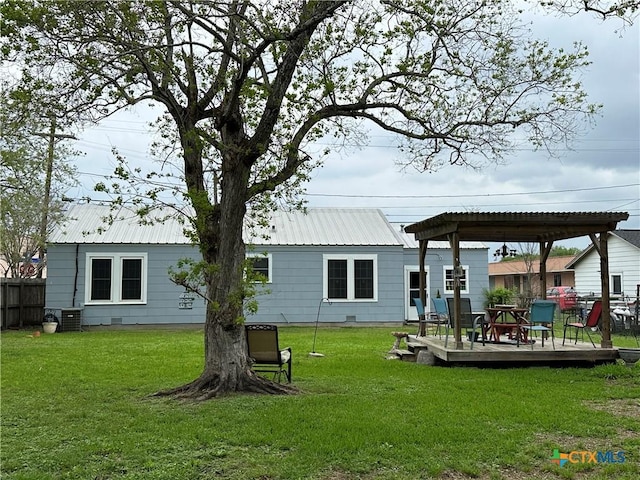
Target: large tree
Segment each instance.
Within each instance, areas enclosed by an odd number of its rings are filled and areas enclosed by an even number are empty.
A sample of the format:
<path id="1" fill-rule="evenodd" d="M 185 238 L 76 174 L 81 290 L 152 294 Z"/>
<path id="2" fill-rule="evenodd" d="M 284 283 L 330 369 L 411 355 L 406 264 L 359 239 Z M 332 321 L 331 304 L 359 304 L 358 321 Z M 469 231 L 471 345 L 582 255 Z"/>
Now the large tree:
<path id="1" fill-rule="evenodd" d="M 358 135 L 367 122 L 401 138 L 404 160 L 422 170 L 434 169 L 444 163 L 480 166 L 486 161 L 496 161 L 511 148 L 514 132 L 527 137 L 536 147 L 566 141 L 596 108 L 588 103 L 576 75 L 587 63 L 585 47 L 577 45 L 570 51 L 554 51 L 544 42 L 530 39 L 511 3 L 498 0 L 314 1 L 192 1 L 72 2 L 6 2 L 2 5 L 4 21 L 2 52 L 27 71 L 23 77 L 25 86 L 45 74 L 68 89 L 62 97 L 71 110 L 90 112 L 95 118 L 140 102 L 151 102 L 162 106 L 179 142 L 186 196 L 193 212 L 191 226 L 204 262 L 196 269 L 204 280 L 207 303 L 205 330 L 205 365 L 200 378 L 167 392 L 200 399 L 235 391 L 285 392 L 289 390 L 255 376 L 251 371 L 242 329 L 243 303 L 248 293 L 242 276 L 245 253 L 242 232 L 248 206 L 291 193 L 320 158 L 311 154 L 314 141 L 328 135 L 343 137 Z M 565 1 L 561 9 L 590 7 L 604 15 L 633 15 L 638 5 L 616 3 Z M 215 183 L 208 183 L 209 172 L 215 172 Z M 180 276 L 185 283 L 195 276 Z"/>

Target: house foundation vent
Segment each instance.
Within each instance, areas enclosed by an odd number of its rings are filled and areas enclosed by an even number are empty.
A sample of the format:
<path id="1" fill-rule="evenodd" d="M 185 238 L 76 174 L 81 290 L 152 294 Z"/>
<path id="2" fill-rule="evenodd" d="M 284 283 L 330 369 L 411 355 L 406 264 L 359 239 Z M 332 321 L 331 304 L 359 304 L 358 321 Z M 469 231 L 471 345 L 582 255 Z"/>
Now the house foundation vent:
<path id="1" fill-rule="evenodd" d="M 346 318 L 346 322 L 356 322 L 356 316 L 354 315 L 347 315 Z"/>

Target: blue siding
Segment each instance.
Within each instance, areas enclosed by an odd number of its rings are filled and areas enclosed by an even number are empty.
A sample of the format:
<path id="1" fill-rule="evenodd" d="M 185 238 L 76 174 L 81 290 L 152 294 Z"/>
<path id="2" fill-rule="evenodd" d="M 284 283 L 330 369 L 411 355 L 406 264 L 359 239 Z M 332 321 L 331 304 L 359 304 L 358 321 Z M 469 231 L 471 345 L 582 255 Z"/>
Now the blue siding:
<path id="1" fill-rule="evenodd" d="M 403 292 L 404 288 L 402 256 L 401 246 L 377 247 L 296 247 L 272 246 L 258 249 L 272 254 L 272 282 L 265 286 L 266 292 L 258 295 L 259 308 L 257 314 L 249 317 L 248 322 L 267 323 L 288 323 L 315 322 L 318 314 L 318 308 L 323 297 L 323 254 L 342 254 L 346 255 L 365 254 L 377 254 L 378 290 L 378 301 L 334 302 L 330 305 L 326 303 L 320 308 L 320 322 L 342 323 L 347 321 L 347 317 L 355 317 L 356 322 L 365 322 L 402 321 L 404 316 Z"/>
<path id="2" fill-rule="evenodd" d="M 378 300 L 370 302 L 340 302 L 324 303 L 320 309 L 319 322 L 342 323 L 347 322 L 347 317 L 355 317 L 355 322 L 400 322 L 405 320 L 405 288 L 404 267 L 418 265 L 418 251 L 396 247 L 273 247 L 261 247 L 256 250 L 272 254 L 272 282 L 266 285 L 263 293 L 258 295 L 259 310 L 255 315 L 248 317 L 248 321 L 254 323 L 292 323 L 315 322 L 318 315 L 318 308 L 323 297 L 323 254 L 378 254 Z M 461 262 L 469 267 L 469 295 L 474 309 L 482 309 L 482 289 L 488 287 L 488 268 L 487 253 L 485 249 L 461 250 Z M 445 297 L 443 266 L 452 264 L 451 251 L 444 249 L 429 251 L 426 261 L 429 266 L 431 295 L 435 296 L 438 289 Z"/>
<path id="3" fill-rule="evenodd" d="M 461 296 L 470 298 L 473 310 L 481 310 L 484 298 L 482 291 L 489 288 L 487 249 L 460 249 L 460 260 L 461 264 L 468 267 L 469 281 L 469 293 Z M 429 249 L 424 263 L 428 266 L 429 298 L 436 297 L 438 290 L 443 298 L 452 295 L 445 292 L 444 266 L 449 266 L 453 264 L 452 251 L 448 249 Z M 419 259 L 418 249 L 404 249 L 404 265 L 418 267 Z"/>
<path id="4" fill-rule="evenodd" d="M 83 325 L 181 324 L 203 323 L 205 319 L 205 302 L 197 296 L 191 310 L 178 309 L 179 296 L 185 290 L 169 281 L 167 271 L 179 258 L 200 256 L 195 248 L 185 245 L 141 245 L 83 244 L 78 247 L 76 283 L 76 245 L 59 244 L 48 247 L 48 272 L 46 298 L 47 308 L 61 309 L 75 307 L 83 308 Z M 269 252 L 272 256 L 272 282 L 258 288 L 258 313 L 247 318 L 251 323 L 312 323 L 316 321 L 319 305 L 323 297 L 323 254 L 355 255 L 360 254 L 376 254 L 378 278 L 377 301 L 336 302 L 322 304 L 319 318 L 321 323 L 370 322 L 402 322 L 405 318 L 405 266 L 418 266 L 418 249 L 404 249 L 398 246 L 343 246 L 257 246 L 255 253 Z M 87 253 L 147 253 L 147 301 L 145 305 L 85 305 L 85 274 Z M 486 250 L 480 249 L 461 250 L 461 263 L 469 266 L 470 297 L 475 310 L 482 307 L 482 288 L 488 288 L 488 263 Z M 430 250 L 426 260 L 429 267 L 430 295 L 435 296 L 438 289 L 444 297 L 443 266 L 453 263 L 449 249 Z"/>
<path id="5" fill-rule="evenodd" d="M 175 265 L 179 258 L 199 256 L 195 248 L 185 245 L 130 245 L 88 244 L 79 246 L 77 256 L 77 282 L 73 283 L 76 276 L 76 246 L 68 243 L 48 246 L 48 273 L 46 293 L 46 307 L 58 310 L 73 307 L 82 309 L 82 320 L 84 325 L 109 325 L 120 322 L 124 325 L 147 324 L 170 324 L 203 323 L 205 319 L 204 301 L 196 297 L 192 310 L 178 309 L 179 296 L 185 289 L 172 283 L 168 277 L 169 266 Z M 99 252 L 105 254 L 116 253 L 147 253 L 147 303 L 140 305 L 85 305 L 85 284 L 86 254 Z"/>

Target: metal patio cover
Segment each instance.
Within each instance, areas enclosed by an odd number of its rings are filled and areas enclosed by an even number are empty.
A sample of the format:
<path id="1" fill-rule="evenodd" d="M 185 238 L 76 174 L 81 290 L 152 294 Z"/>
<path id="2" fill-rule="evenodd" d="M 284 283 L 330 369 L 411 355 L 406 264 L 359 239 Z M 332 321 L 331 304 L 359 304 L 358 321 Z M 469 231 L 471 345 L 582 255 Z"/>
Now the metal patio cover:
<path id="1" fill-rule="evenodd" d="M 547 242 L 567 239 L 615 230 L 617 223 L 628 219 L 628 212 L 565 212 L 543 213 L 487 213 L 470 212 L 466 213 L 444 213 L 405 227 L 406 233 L 414 233 L 417 240 L 448 240 L 450 235 L 457 232 L 460 240 L 499 242 Z"/>

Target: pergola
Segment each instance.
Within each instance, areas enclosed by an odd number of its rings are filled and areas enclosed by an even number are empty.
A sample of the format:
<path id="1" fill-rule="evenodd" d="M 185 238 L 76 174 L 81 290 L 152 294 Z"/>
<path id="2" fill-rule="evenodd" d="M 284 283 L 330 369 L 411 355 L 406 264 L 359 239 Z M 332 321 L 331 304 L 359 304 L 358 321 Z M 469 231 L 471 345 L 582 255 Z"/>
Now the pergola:
<path id="1" fill-rule="evenodd" d="M 419 243 L 420 295 L 422 301 L 426 303 L 425 264 L 428 241 L 433 240 L 448 240 L 453 251 L 454 291 L 454 300 L 455 338 L 454 345 L 456 349 L 462 349 L 460 318 L 460 278 L 462 274 L 462 268 L 460 264 L 460 241 L 507 242 L 538 243 L 540 248 L 540 290 L 544 299 L 546 292 L 546 262 L 555 241 L 588 235 L 600 257 L 600 271 L 603 312 L 609 312 L 610 306 L 608 248 L 608 232 L 616 229 L 617 223 L 628 219 L 628 212 L 577 212 L 531 213 L 470 213 L 444 213 L 407 226 L 404 231 L 414 234 Z M 602 348 L 611 348 L 610 323 L 610 315 L 602 315 Z"/>

